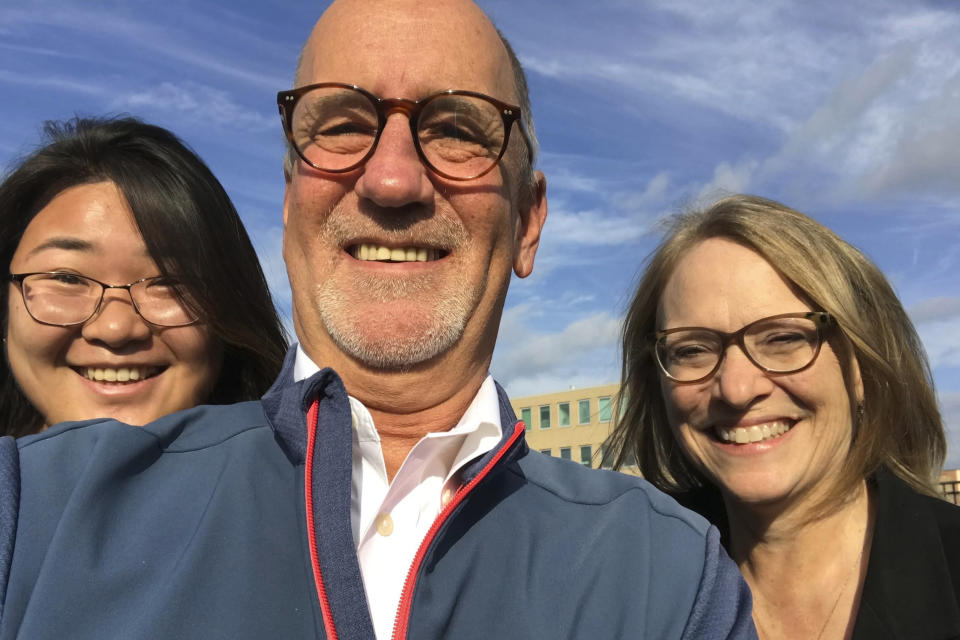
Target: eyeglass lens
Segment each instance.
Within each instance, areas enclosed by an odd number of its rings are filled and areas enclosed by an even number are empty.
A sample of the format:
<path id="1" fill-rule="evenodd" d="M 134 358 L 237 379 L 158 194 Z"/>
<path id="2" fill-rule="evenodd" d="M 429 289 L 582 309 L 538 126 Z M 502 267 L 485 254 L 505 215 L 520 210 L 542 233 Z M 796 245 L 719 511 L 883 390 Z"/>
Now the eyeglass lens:
<path id="1" fill-rule="evenodd" d="M 414 124 L 419 151 L 426 163 L 439 172 L 459 178 L 468 178 L 484 173 L 496 163 L 502 151 L 506 134 L 503 119 L 498 107 L 482 98 L 455 94 L 435 96 L 423 104 Z M 346 170 L 360 163 L 376 142 L 379 129 L 379 118 L 375 103 L 361 92 L 341 87 L 317 87 L 300 97 L 293 111 L 291 127 L 295 144 L 306 160 L 316 168 L 334 171 Z"/>
<path id="2" fill-rule="evenodd" d="M 96 312 L 104 290 L 100 283 L 82 276 L 68 273 L 31 274 L 22 280 L 21 287 L 25 304 L 30 315 L 39 322 L 64 326 L 83 323 Z M 128 288 L 135 308 L 144 319 L 153 324 L 164 326 L 181 326 L 194 322 L 197 318 L 183 303 L 181 287 L 176 281 L 163 277 L 157 277 L 135 283 Z"/>
<path id="3" fill-rule="evenodd" d="M 758 365 L 771 372 L 787 373 L 800 370 L 809 365 L 817 355 L 820 344 L 820 335 L 816 322 L 809 318 L 775 318 L 760 321 L 745 327 L 743 334 L 743 345 L 749 358 Z M 717 366 L 725 351 L 725 340 L 723 335 L 707 329 L 691 329 L 666 334 L 657 343 L 657 356 L 661 364 L 670 377 L 678 381 L 696 381 L 708 376 Z"/>

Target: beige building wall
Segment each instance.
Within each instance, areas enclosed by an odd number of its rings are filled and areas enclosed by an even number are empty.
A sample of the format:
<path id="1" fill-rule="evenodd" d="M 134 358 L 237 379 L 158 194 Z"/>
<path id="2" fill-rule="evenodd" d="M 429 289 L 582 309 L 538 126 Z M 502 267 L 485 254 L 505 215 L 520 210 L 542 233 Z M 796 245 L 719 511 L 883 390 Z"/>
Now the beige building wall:
<path id="1" fill-rule="evenodd" d="M 526 423 L 526 441 L 531 448 L 559 458 L 567 458 L 594 468 L 610 468 L 608 463 L 604 465 L 602 444 L 611 432 L 619 384 L 608 384 L 599 386 L 571 389 L 564 391 L 511 399 L 512 405 L 518 417 Z M 636 474 L 636 467 L 621 470 Z"/>

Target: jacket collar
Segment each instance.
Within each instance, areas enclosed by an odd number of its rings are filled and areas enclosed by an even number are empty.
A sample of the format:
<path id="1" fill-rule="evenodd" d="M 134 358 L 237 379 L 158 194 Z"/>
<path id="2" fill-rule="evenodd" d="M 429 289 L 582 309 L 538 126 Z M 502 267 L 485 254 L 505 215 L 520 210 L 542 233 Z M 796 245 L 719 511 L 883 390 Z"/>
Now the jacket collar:
<path id="1" fill-rule="evenodd" d="M 275 382 L 262 398 L 264 411 L 288 457 L 296 464 L 301 464 L 305 461 L 307 437 L 305 424 L 307 412 L 312 401 L 319 394 L 348 403 L 340 377 L 331 368 L 324 368 L 303 380 L 294 382 L 294 367 L 297 349 L 296 344 L 288 350 L 281 372 Z M 498 396 L 502 434 L 501 441 L 488 453 L 467 465 L 463 472 L 463 483 L 471 481 L 509 440 L 518 421 L 505 391 L 497 382 L 496 387 Z M 501 462 L 508 462 L 525 454 L 529 450 L 525 441 L 522 437 L 512 451 L 507 454 Z"/>
<path id="2" fill-rule="evenodd" d="M 261 400 L 265 413 L 278 439 L 291 461 L 297 464 L 303 464 L 306 457 L 307 435 L 306 426 L 307 412 L 313 400 L 320 394 L 322 402 L 327 395 L 332 400 L 345 403 L 349 412 L 349 403 L 342 382 L 337 374 L 331 368 L 323 368 L 304 380 L 294 381 L 293 375 L 297 349 L 295 344 L 289 349 L 278 377 Z"/>

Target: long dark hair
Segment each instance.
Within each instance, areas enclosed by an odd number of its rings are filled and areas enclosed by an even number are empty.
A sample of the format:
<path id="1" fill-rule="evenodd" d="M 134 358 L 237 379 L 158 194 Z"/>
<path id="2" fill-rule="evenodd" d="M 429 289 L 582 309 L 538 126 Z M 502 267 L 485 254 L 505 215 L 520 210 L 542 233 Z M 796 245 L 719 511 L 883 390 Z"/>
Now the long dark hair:
<path id="1" fill-rule="evenodd" d="M 114 182 L 125 197 L 149 253 L 163 275 L 185 276 L 189 300 L 224 349 L 219 377 L 207 402 L 226 403 L 258 398 L 269 386 L 279 372 L 286 348 L 286 338 L 253 247 L 236 210 L 219 181 L 199 157 L 171 132 L 131 117 L 107 118 L 77 118 L 64 122 L 48 122 L 44 124 L 45 143 L 11 171 L 0 186 L 0 263 L 6 271 L 28 224 L 55 196 L 71 186 L 106 181 Z M 44 420 L 19 389 L 5 357 L 0 364 L 0 435 L 20 436 L 38 431 Z M 0 319 L 6 337 L 9 286 L 0 286 Z"/>

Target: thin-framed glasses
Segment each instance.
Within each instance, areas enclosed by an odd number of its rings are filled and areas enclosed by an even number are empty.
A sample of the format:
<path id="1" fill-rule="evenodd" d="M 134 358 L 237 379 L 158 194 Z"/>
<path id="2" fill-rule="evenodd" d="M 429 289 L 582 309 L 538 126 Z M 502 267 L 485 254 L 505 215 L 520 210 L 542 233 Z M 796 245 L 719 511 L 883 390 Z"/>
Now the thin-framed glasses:
<path id="1" fill-rule="evenodd" d="M 814 311 L 781 314 L 756 320 L 735 332 L 729 333 L 701 327 L 678 327 L 657 332 L 651 336 L 652 348 L 660 368 L 669 379 L 679 383 L 699 383 L 713 376 L 719 368 L 730 345 L 737 343 L 751 362 L 765 372 L 779 374 L 797 373 L 811 366 L 816 359 L 822 346 L 824 330 L 835 322 L 827 312 Z"/>
<path id="2" fill-rule="evenodd" d="M 198 317 L 184 302 L 185 287 L 180 280 L 166 276 L 148 277 L 123 285 L 110 285 L 89 277 L 69 272 L 33 272 L 8 275 L 10 280 L 18 285 L 27 311 L 34 320 L 42 324 L 65 327 L 83 324 L 99 312 L 106 289 L 126 289 L 129 295 L 134 309 L 147 323 L 164 327 L 179 327 L 197 323 Z"/>
<path id="3" fill-rule="evenodd" d="M 400 112 L 407 116 L 416 150 L 424 165 L 441 177 L 453 180 L 468 180 L 481 177 L 493 169 L 505 153 L 513 123 L 517 123 L 532 157 L 530 138 L 522 121 L 520 108 L 477 92 L 458 90 L 443 91 L 416 101 L 404 99 L 383 99 L 355 85 L 330 82 L 309 85 L 277 93 L 277 100 L 286 138 L 301 159 L 314 168 L 328 173 L 345 173 L 360 167 L 373 155 L 389 115 Z"/>

